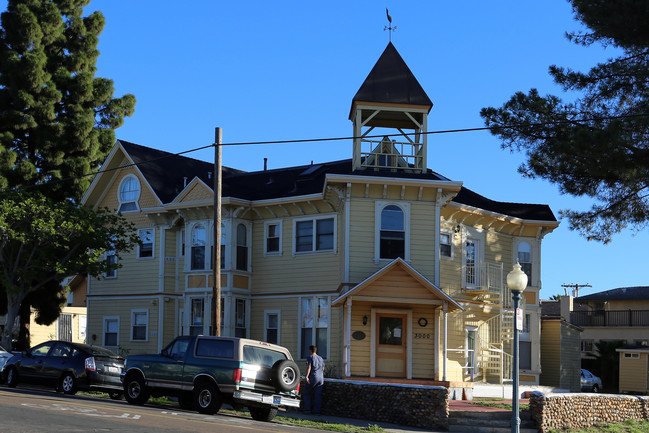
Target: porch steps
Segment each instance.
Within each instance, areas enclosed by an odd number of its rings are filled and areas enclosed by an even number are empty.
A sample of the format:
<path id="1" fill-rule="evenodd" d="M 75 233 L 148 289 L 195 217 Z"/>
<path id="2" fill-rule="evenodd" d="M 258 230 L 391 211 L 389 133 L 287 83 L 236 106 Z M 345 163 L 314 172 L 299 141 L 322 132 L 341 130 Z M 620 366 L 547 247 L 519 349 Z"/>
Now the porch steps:
<path id="1" fill-rule="evenodd" d="M 449 432 L 464 433 L 462 432 L 483 433 L 511 433 L 511 411 L 473 411 L 455 410 L 449 412 Z M 533 423 L 528 412 L 521 412 L 521 418 L 520 433 L 538 433 L 538 429 L 534 427 Z"/>

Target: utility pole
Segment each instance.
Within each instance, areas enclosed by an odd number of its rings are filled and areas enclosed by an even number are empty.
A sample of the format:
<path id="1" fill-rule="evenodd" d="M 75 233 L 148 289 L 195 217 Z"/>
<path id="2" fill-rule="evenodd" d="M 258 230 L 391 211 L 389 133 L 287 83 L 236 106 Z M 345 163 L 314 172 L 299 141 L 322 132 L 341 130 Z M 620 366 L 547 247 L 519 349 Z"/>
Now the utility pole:
<path id="1" fill-rule="evenodd" d="M 222 129 L 219 127 L 215 127 L 215 171 L 213 188 L 214 192 L 213 214 L 214 226 L 213 232 L 214 236 L 213 243 L 213 279 L 212 302 L 212 335 L 221 336 L 221 242 L 221 214 L 222 158 L 221 154 L 222 134 Z"/>
<path id="2" fill-rule="evenodd" d="M 578 297 L 579 295 L 579 288 L 584 287 L 592 287 L 592 285 L 588 284 L 562 284 L 561 286 L 562 288 L 563 286 L 565 295 L 568 296 L 568 288 L 574 288 L 572 292 L 572 296 L 574 297 Z"/>

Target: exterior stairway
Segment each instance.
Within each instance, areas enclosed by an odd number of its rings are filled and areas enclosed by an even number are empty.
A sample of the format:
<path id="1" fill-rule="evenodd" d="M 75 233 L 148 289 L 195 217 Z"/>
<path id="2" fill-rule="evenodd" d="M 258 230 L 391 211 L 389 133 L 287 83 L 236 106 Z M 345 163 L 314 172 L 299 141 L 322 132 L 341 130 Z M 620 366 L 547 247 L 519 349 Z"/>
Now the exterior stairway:
<path id="1" fill-rule="evenodd" d="M 464 433 L 468 432 L 477 433 L 509 433 L 512 431 L 511 426 L 511 419 L 512 415 L 511 411 L 477 406 L 473 406 L 474 410 L 455 410 L 451 409 L 449 412 L 449 432 Z M 539 433 L 530 417 L 529 412 L 525 411 L 520 414 L 521 421 L 520 428 L 520 433 Z"/>

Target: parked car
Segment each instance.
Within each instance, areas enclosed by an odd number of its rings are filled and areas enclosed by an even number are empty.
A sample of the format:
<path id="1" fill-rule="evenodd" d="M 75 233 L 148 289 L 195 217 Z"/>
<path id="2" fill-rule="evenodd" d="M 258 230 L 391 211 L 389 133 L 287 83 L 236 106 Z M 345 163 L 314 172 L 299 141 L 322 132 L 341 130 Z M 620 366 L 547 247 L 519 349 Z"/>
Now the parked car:
<path id="1" fill-rule="evenodd" d="M 7 361 L 12 357 L 13 357 L 13 354 L 6 350 L 1 346 L 0 347 L 0 383 L 4 382 L 2 380 L 4 368 Z"/>
<path id="2" fill-rule="evenodd" d="M 300 407 L 299 394 L 300 370 L 292 358 L 289 350 L 281 346 L 248 339 L 225 337 L 197 336 L 179 336 L 158 354 L 127 356 L 122 375 L 125 397 L 130 404 L 144 404 L 150 396 L 176 396 L 182 409 L 194 409 L 203 414 L 217 413 L 224 401 L 236 407 L 248 407 L 253 420 L 270 421 L 276 416 L 279 406 Z"/>
<path id="3" fill-rule="evenodd" d="M 63 341 L 47 341 L 12 357 L 6 363 L 3 375 L 9 387 L 16 387 L 20 382 L 31 383 L 55 387 L 59 391 L 72 395 L 79 390 L 95 390 L 107 392 L 114 399 L 121 398 L 123 392 L 120 377 L 124 364 L 124 358 L 109 350 L 101 347 Z"/>
<path id="4" fill-rule="evenodd" d="M 593 374 L 589 371 L 581 368 L 581 391 L 592 392 L 596 393 L 602 390 L 602 383 L 601 379 Z"/>

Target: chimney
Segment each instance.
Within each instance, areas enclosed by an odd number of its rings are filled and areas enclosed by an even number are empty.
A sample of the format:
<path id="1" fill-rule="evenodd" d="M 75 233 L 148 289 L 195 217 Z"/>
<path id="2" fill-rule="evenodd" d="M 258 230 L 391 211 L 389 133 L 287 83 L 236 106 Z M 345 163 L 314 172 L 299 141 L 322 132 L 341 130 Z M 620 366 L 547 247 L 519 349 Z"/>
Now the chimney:
<path id="1" fill-rule="evenodd" d="M 267 171 L 267 164 L 268 158 L 265 157 L 264 160 L 264 171 Z"/>
<path id="2" fill-rule="evenodd" d="M 562 319 L 570 323 L 570 312 L 573 311 L 573 297 L 568 295 L 560 296 L 560 314 Z"/>

